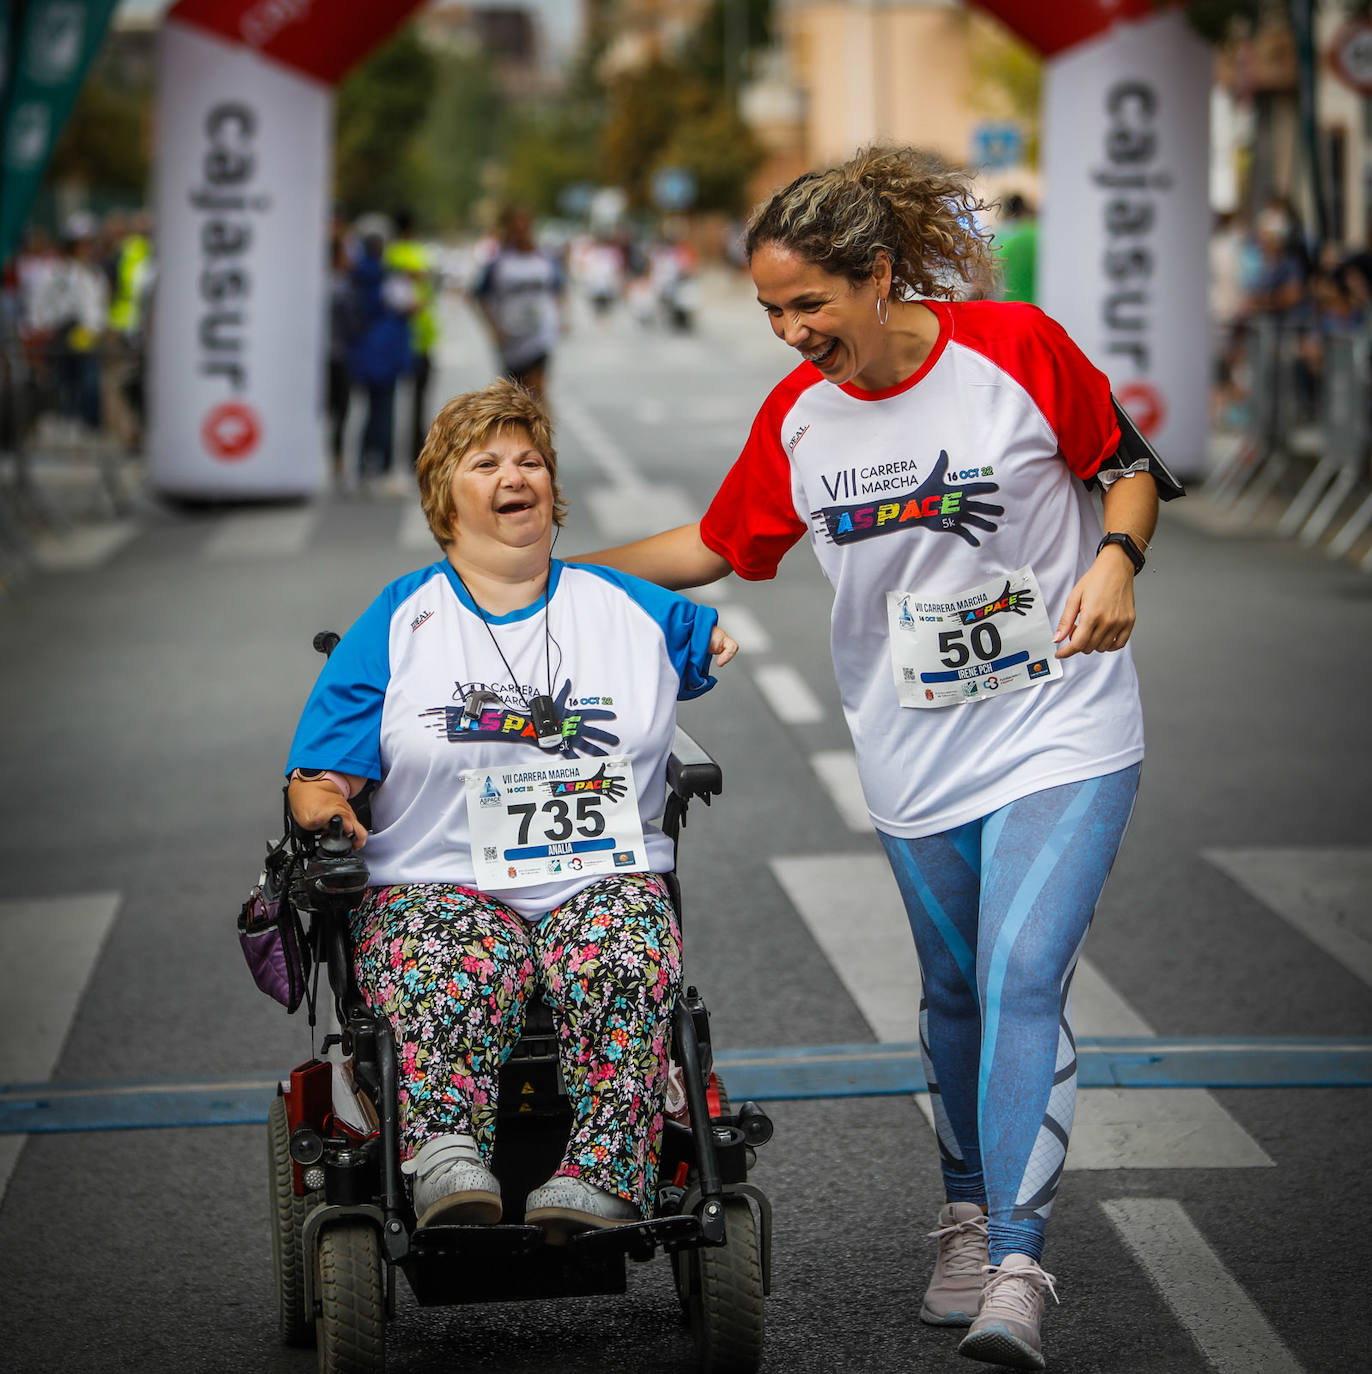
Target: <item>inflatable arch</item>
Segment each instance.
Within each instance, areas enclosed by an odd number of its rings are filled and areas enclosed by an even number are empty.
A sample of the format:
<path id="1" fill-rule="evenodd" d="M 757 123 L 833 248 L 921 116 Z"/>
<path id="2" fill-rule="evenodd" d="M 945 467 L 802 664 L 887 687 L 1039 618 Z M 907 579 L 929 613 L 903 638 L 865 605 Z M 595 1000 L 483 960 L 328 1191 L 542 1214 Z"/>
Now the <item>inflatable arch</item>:
<path id="1" fill-rule="evenodd" d="M 154 487 L 168 496 L 204 499 L 288 498 L 314 493 L 325 477 L 318 409 L 325 327 L 325 233 L 329 204 L 333 91 L 343 74 L 405 20 L 421 0 L 179 0 L 167 16 L 162 37 L 156 196 L 160 270 L 154 309 L 150 470 Z M 1039 299 L 1111 378 L 1115 392 L 1175 471 L 1190 477 L 1204 472 L 1209 345 L 1206 284 L 1209 51 L 1177 11 L 1148 0 L 982 0 L 981 5 L 1046 58 Z"/>

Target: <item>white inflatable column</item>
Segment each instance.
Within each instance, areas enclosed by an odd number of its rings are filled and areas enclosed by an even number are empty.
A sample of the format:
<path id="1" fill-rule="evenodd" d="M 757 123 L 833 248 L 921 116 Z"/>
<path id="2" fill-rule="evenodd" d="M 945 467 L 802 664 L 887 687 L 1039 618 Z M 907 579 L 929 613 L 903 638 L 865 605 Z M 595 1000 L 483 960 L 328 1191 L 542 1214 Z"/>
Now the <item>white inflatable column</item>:
<path id="1" fill-rule="evenodd" d="M 331 160 L 332 87 L 244 48 L 170 19 L 163 27 L 156 164 L 157 275 L 151 338 L 151 481 L 163 495 L 194 499 L 285 498 L 310 494 L 320 487 L 325 469 L 319 402 L 324 349 L 326 231 Z"/>
<path id="2" fill-rule="evenodd" d="M 1047 60 L 1043 117 L 1044 192 L 1039 237 L 1038 294 L 1039 304 L 1062 324 L 1097 366 L 1107 373 L 1118 398 L 1178 476 L 1197 478 L 1206 472 L 1211 345 L 1207 298 L 1210 215 L 1208 203 L 1208 130 L 1212 51 L 1189 27 L 1182 13 L 1175 11 L 1122 23 Z"/>

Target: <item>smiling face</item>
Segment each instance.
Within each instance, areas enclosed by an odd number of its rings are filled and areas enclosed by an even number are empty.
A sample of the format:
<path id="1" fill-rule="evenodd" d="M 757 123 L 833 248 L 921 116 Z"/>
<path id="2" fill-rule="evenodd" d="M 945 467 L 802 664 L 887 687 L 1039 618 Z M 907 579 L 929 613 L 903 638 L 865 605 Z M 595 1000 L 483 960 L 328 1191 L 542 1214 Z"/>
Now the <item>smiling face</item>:
<path id="1" fill-rule="evenodd" d="M 759 244 L 749 264 L 759 301 L 766 311 L 774 334 L 819 368 L 826 380 L 839 386 L 852 381 L 869 390 L 885 384 L 867 375 L 873 370 L 885 372 L 890 335 L 877 316 L 877 299 L 890 294 L 890 267 L 883 256 L 870 279 L 856 284 L 827 272 L 776 242 Z"/>
<path id="2" fill-rule="evenodd" d="M 521 549 L 550 538 L 554 522 L 554 482 L 547 460 L 535 446 L 528 430 L 521 425 L 510 425 L 490 435 L 461 456 L 450 481 L 453 544 L 467 544 L 489 539 L 509 548 Z"/>

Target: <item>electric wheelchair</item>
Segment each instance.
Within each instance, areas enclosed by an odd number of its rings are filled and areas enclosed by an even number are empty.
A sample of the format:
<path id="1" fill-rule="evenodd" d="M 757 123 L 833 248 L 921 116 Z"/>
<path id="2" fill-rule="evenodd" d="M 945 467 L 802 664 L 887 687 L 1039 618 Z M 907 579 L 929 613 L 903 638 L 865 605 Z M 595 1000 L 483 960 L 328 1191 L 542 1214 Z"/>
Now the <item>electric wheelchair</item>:
<path id="1" fill-rule="evenodd" d="M 290 1346 L 317 1346 L 320 1374 L 378 1374 L 385 1368 L 386 1322 L 395 1312 L 397 1272 L 403 1274 L 421 1307 L 625 1292 L 628 1261 L 647 1262 L 661 1250 L 670 1257 L 677 1292 L 704 1374 L 745 1374 L 761 1364 L 765 1296 L 770 1290 L 771 1210 L 765 1194 L 747 1179 L 755 1148 L 770 1139 L 773 1124 L 754 1102 L 733 1107 L 713 1067 L 707 1007 L 694 985 L 685 988 L 672 1013 L 672 1058 L 684 1078 L 685 1110 L 666 1115 L 654 1213 L 640 1221 L 572 1234 L 563 1245 L 549 1244 L 542 1229 L 524 1224 L 525 1199 L 561 1162 L 571 1123 L 551 1011 L 536 994 L 528 1005 L 521 1039 L 501 1072 L 493 1170 L 500 1180 L 505 1213 L 499 1225 L 418 1227 L 401 1177 L 395 1043 L 389 1022 L 369 1009 L 353 978 L 347 918 L 368 884 L 366 867 L 335 819 L 324 833 L 291 835 L 298 856 L 289 891 L 302 920 L 312 1026 L 321 968 L 328 979 L 322 1010 L 337 1019 L 317 1055 L 292 1070 L 268 1108 L 268 1137 L 274 1269 L 280 1336 Z M 668 764 L 663 828 L 677 846 L 690 801 L 721 794 L 719 765 L 679 728 Z M 666 877 L 680 921 L 681 892 L 674 872 Z M 338 637 L 324 633 L 314 645 L 327 655 Z"/>

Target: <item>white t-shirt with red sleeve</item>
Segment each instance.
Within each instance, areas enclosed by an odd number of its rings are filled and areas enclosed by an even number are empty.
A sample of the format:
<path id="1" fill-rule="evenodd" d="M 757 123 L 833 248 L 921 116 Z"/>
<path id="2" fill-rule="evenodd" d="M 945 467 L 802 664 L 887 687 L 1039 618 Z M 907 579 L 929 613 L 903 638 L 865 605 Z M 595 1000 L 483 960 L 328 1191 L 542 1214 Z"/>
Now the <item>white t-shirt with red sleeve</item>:
<path id="1" fill-rule="evenodd" d="M 831 621 L 832 658 L 871 816 L 878 829 L 906 839 L 935 834 L 983 816 L 1031 792 L 1123 769 L 1143 756 L 1143 729 L 1136 674 L 1129 650 L 1077 655 L 1062 661 L 1062 676 L 998 698 L 928 710 L 899 705 L 888 644 L 887 593 L 895 590 L 936 602 L 1028 565 L 1036 577 L 1050 624 L 1055 626 L 1071 589 L 1095 559 L 1103 523 L 1086 484 L 1120 443 L 1107 381 L 1055 322 L 1035 307 L 1016 303 L 924 301 L 939 319 L 939 338 L 919 371 L 898 386 L 876 392 L 829 384 L 812 364 L 803 363 L 774 388 L 756 417 L 749 439 L 700 524 L 701 538 L 747 579 L 772 578 L 783 554 L 806 534 L 835 593 Z"/>

